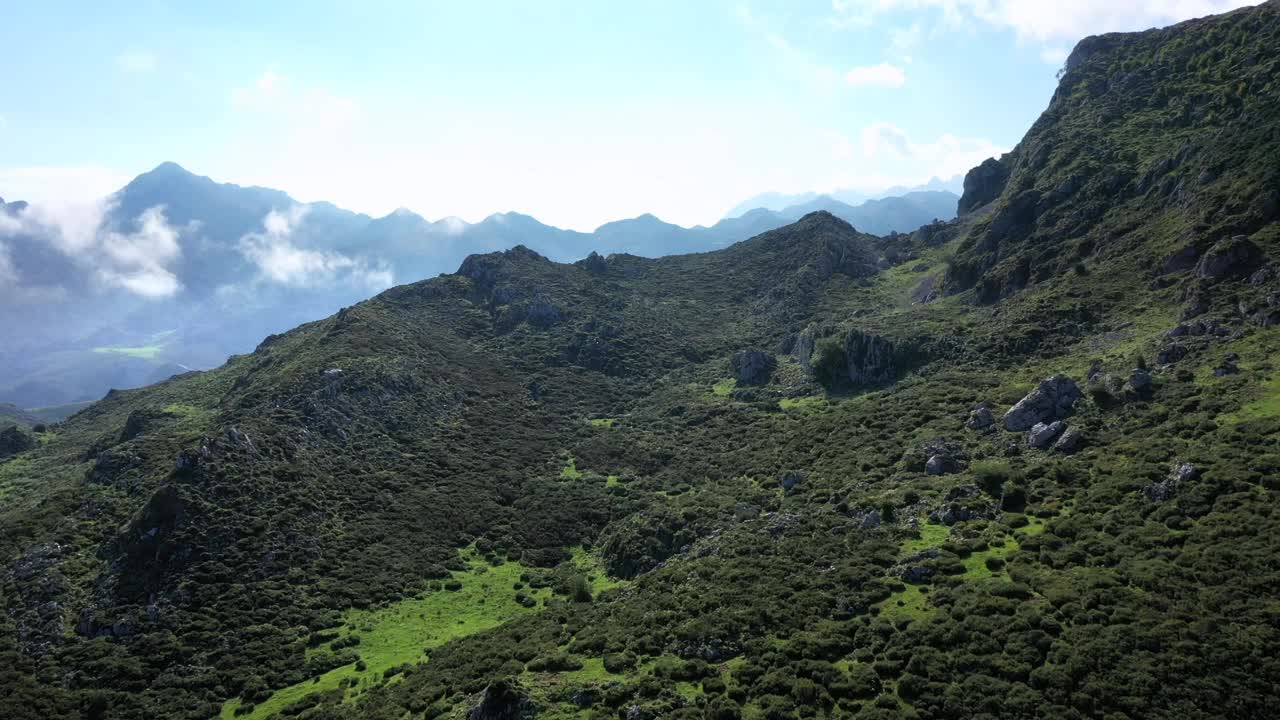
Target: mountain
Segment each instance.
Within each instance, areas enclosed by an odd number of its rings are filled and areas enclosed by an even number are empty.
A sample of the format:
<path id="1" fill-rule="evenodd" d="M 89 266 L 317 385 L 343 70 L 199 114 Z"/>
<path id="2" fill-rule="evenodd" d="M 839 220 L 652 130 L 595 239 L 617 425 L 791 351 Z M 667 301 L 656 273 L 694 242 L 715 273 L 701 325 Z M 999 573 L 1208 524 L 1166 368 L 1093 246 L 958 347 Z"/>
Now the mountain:
<path id="1" fill-rule="evenodd" d="M 1 713 L 8 718 L 579 718 L 877 718 L 1270 717 L 1280 697 L 1276 596 L 1280 534 L 1280 383 L 1280 215 L 1272 160 L 1280 149 L 1280 4 L 1274 2 L 1161 30 L 1087 38 L 1073 52 L 1051 104 L 1014 151 L 969 173 L 959 218 L 891 238 L 867 235 L 824 209 L 721 250 L 656 258 L 617 253 L 561 265 L 525 246 L 467 257 L 454 273 L 391 288 L 331 316 L 275 335 L 217 368 L 111 394 L 35 439 L 12 435 L 16 455 L 0 462 Z"/>
<path id="2" fill-rule="evenodd" d="M 878 193 L 866 193 L 850 189 L 840 189 L 823 194 L 813 192 L 790 194 L 773 192 L 763 193 L 752 197 L 737 205 L 725 214 L 725 218 L 736 218 L 756 209 L 764 209 L 780 212 L 792 207 L 805 205 L 825 196 L 847 205 L 858 206 L 868 201 L 920 192 L 945 192 L 958 195 L 963 190 L 962 177 L 957 176 L 947 180 L 933 178 L 926 184 L 912 187 L 902 186 L 895 186 Z"/>
<path id="3" fill-rule="evenodd" d="M 0 353 L 0 399 L 28 408 L 94 400 L 110 389 L 140 386 L 169 370 L 214 367 L 229 355 L 250 350 L 260 338 L 324 316 L 399 281 L 428 278 L 456 267 L 467 255 L 525 245 L 553 259 L 572 262 L 594 251 L 654 256 L 712 250 L 794 221 L 805 213 L 793 208 L 780 213 L 753 213 L 706 228 L 682 228 L 648 216 L 606 224 L 591 234 L 564 230 L 515 212 L 494 214 L 473 225 L 452 217 L 432 222 L 404 209 L 376 219 L 321 202 L 302 205 L 280 190 L 219 183 L 166 162 L 133 180 L 111 198 L 96 227 L 47 228 L 27 217 L 25 204 L 11 203 L 0 208 L 17 230 L 0 228 L 0 248 L 19 283 L 1 291 L 0 315 L 13 339 Z M 902 232 L 954 214 L 955 196 L 910 194 L 857 208 L 826 202 L 835 213 L 873 233 Z"/>

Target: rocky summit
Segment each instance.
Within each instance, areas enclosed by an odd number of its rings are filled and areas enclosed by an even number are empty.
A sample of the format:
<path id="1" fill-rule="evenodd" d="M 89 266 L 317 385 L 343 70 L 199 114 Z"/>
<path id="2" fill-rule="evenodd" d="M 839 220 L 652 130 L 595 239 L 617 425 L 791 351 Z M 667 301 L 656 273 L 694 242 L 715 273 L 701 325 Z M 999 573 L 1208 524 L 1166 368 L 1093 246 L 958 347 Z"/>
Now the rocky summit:
<path id="1" fill-rule="evenodd" d="M 0 718 L 307 718 L 311 719 L 754 718 L 1271 718 L 1280 706 L 1280 270 L 1280 3 L 1269 3 L 1158 30 L 1086 38 L 1070 55 L 1051 103 L 1014 150 L 969 172 L 957 219 L 878 238 L 823 210 L 717 251 L 655 258 L 604 252 L 562 265 L 525 246 L 469 256 L 455 273 L 388 289 L 326 318 L 271 337 L 219 367 L 108 395 L 61 422 L 0 432 Z"/>

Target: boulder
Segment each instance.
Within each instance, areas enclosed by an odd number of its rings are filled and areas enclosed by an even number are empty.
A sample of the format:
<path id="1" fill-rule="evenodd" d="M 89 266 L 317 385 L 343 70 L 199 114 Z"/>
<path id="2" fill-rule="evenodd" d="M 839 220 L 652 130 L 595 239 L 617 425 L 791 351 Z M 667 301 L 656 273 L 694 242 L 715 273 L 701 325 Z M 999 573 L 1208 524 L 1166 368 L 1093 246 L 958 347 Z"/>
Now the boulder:
<path id="1" fill-rule="evenodd" d="M 536 715 L 536 709 L 519 685 L 512 681 L 499 680 L 486 687 L 478 703 L 467 715 L 467 720 L 522 720 Z"/>
<path id="2" fill-rule="evenodd" d="M 1015 432 L 1029 430 L 1038 423 L 1048 423 L 1063 417 L 1069 413 L 1083 396 L 1076 382 L 1065 375 L 1056 375 L 1046 379 L 1005 413 L 1003 420 L 1006 429 Z"/>
<path id="3" fill-rule="evenodd" d="M 36 441 L 32 436 L 14 425 L 0 431 L 0 459 L 4 459 L 35 447 Z"/>
<path id="4" fill-rule="evenodd" d="M 1124 389 L 1127 393 L 1140 395 L 1147 391 L 1152 384 L 1152 377 L 1149 371 L 1140 368 L 1136 368 L 1131 372 L 1127 381 L 1125 382 Z"/>
<path id="5" fill-rule="evenodd" d="M 1164 502 L 1174 497 L 1182 484 L 1196 479 L 1199 475 L 1199 470 L 1189 462 L 1182 462 L 1173 466 L 1168 476 L 1162 480 L 1145 486 L 1142 491 L 1145 497 L 1152 502 Z"/>
<path id="6" fill-rule="evenodd" d="M 1042 449 L 1047 447 L 1061 434 L 1065 431 L 1067 427 L 1064 421 L 1059 420 L 1047 424 L 1042 422 L 1035 425 L 1031 428 L 1028 434 L 1028 445 L 1033 448 Z"/>
<path id="7" fill-rule="evenodd" d="M 1239 356 L 1235 353 L 1231 353 L 1226 356 L 1221 364 L 1214 368 L 1213 374 L 1218 377 L 1236 374 L 1240 372 L 1238 365 Z"/>
<path id="8" fill-rule="evenodd" d="M 1236 236 L 1216 242 L 1201 258 L 1196 268 L 1196 277 L 1214 280 L 1248 275 L 1256 271 L 1264 258 L 1262 250 L 1245 236 Z"/>
<path id="9" fill-rule="evenodd" d="M 777 362 L 773 355 L 757 350 L 745 350 L 735 353 L 731 358 L 730 364 L 733 375 L 739 384 L 746 385 L 761 385 L 768 382 Z"/>
<path id="10" fill-rule="evenodd" d="M 1076 428 L 1069 428 L 1060 436 L 1053 446 L 1054 450 L 1067 454 L 1073 453 L 1079 449 L 1084 441 L 1084 433 Z"/>
<path id="11" fill-rule="evenodd" d="M 1176 343 L 1165 346 L 1157 353 L 1156 360 L 1157 364 L 1164 365 L 1173 364 L 1184 358 L 1189 353 L 1188 348 L 1184 345 Z"/>
<path id="12" fill-rule="evenodd" d="M 779 481 L 784 493 L 789 494 L 793 493 L 798 486 L 806 480 L 805 473 L 797 471 L 792 471 L 781 474 Z"/>
<path id="13" fill-rule="evenodd" d="M 994 427 L 995 423 L 995 419 L 989 404 L 984 402 L 971 411 L 970 415 L 965 424 L 968 429 L 979 431 L 987 431 Z"/>
<path id="14" fill-rule="evenodd" d="M 954 466 L 954 461 L 949 457 L 944 455 L 936 454 L 929 457 L 926 463 L 926 473 L 930 475 L 939 476 L 950 472 Z"/>

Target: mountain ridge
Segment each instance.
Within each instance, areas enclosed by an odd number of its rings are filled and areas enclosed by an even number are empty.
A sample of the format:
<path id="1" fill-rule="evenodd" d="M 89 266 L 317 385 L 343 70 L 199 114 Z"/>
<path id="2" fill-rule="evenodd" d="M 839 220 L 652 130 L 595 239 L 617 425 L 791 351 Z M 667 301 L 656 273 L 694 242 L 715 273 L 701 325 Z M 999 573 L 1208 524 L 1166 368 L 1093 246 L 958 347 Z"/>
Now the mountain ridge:
<path id="1" fill-rule="evenodd" d="M 1271 3 L 1168 31 L 1125 34 L 1063 76 L 1063 94 L 1036 123 L 994 188 L 976 174 L 964 215 L 905 235 L 874 237 L 823 210 L 720 250 L 650 259 L 621 253 L 560 264 L 527 246 L 467 256 L 455 272 L 401 285 L 266 340 L 217 368 L 106 396 L 0 465 L 1 712 L 13 718 L 373 718 L 878 719 L 1268 717 L 1280 693 L 1277 611 L 1280 465 L 1280 330 L 1267 320 L 1280 294 L 1280 220 L 1219 240 L 1267 205 L 1280 87 L 1260 81 L 1233 101 L 1170 91 L 1156 111 L 1095 115 L 1125 95 L 1122 77 L 1166 57 L 1168 91 L 1256 65 L 1259 79 L 1279 63 L 1280 3 Z M 1170 175 L 1184 141 L 1209 139 L 1206 156 L 1237 159 L 1227 130 L 1256 142 L 1232 167 L 1217 167 L 1230 201 L 1217 209 L 1196 165 Z M 1084 143 L 1111 153 L 1148 188 L 1103 205 L 1111 173 L 1076 151 Z M 1049 196 L 1079 172 L 1075 191 Z"/>

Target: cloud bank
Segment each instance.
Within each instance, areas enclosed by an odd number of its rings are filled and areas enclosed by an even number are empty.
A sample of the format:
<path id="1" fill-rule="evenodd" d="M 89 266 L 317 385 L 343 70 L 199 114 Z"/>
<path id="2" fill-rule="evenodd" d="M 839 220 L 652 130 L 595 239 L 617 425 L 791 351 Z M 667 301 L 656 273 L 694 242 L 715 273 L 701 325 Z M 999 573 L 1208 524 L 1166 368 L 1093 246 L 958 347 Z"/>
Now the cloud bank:
<path id="1" fill-rule="evenodd" d="M 306 205 L 296 205 L 285 212 L 273 210 L 264 217 L 261 231 L 246 234 L 239 240 L 239 249 L 242 255 L 256 267 L 261 281 L 297 288 L 310 288 L 331 286 L 338 283 L 346 283 L 371 290 L 381 290 L 391 286 L 394 280 L 392 271 L 384 264 L 373 265 L 362 259 L 355 259 L 338 252 L 308 248 L 294 240 L 309 210 Z"/>

